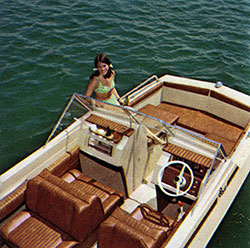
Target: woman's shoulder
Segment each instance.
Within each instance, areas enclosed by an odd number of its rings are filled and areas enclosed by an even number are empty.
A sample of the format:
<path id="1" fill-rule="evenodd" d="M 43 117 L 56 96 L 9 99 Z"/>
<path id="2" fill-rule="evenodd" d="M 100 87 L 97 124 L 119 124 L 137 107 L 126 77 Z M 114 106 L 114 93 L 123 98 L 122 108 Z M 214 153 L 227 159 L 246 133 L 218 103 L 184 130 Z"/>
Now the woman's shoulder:
<path id="1" fill-rule="evenodd" d="M 100 78 L 99 80 L 98 76 L 95 76 L 91 79 L 90 84 L 91 84 L 96 87 L 99 85 Z"/>
<path id="2" fill-rule="evenodd" d="M 93 80 L 97 81 L 99 77 L 100 76 L 93 76 L 92 80 Z"/>

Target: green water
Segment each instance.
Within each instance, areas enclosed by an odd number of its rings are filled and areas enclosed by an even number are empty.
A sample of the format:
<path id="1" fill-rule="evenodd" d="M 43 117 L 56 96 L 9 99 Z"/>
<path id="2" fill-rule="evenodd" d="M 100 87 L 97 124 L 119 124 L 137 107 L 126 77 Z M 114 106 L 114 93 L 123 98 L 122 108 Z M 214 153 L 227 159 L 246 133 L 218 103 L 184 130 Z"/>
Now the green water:
<path id="1" fill-rule="evenodd" d="M 106 53 L 112 61 L 115 68 L 117 88 L 121 95 L 153 74 L 160 76 L 167 73 L 187 77 L 211 81 L 220 81 L 229 86 L 250 95 L 250 48 L 249 44 L 250 36 L 250 0 L 240 1 L 233 0 L 163 1 L 141 1 L 120 0 L 108 1 L 91 1 L 77 0 L 73 1 L 53 0 L 48 1 L 0 0 L 0 135 L 0 167 L 1 173 L 32 152 L 44 143 L 48 135 L 73 92 L 84 93 L 89 81 L 88 78 L 92 71 L 94 57 L 99 53 Z M 216 234 L 210 243 L 208 247 L 250 247 L 249 231 L 250 227 L 250 210 L 249 206 L 250 183 L 248 179 L 243 188 Z"/>

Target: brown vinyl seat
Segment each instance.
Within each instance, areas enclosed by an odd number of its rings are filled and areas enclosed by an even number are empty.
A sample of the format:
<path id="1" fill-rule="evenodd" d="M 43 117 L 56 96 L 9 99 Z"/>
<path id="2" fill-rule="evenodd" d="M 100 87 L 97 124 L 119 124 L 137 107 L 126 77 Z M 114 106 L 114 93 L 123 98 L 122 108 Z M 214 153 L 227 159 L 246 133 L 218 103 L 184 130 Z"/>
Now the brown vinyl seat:
<path id="1" fill-rule="evenodd" d="M 80 164 L 80 158 L 79 156 L 80 152 L 80 148 L 77 146 L 71 150 L 67 152 L 61 157 L 53 163 L 47 168 L 52 174 L 60 177 L 67 171 L 74 168 L 79 168 Z"/>
<path id="2" fill-rule="evenodd" d="M 43 219 L 38 216 L 27 211 L 23 211 L 16 216 L 10 221 L 2 228 L 2 234 L 7 243 L 11 247 L 17 247 L 24 248 L 31 247 L 29 248 L 46 247 L 58 247 L 56 248 L 63 247 L 63 248 L 70 247 L 74 247 L 78 242 L 72 240 L 70 236 L 58 229 L 54 227 L 52 228 L 50 224 Z"/>
<path id="3" fill-rule="evenodd" d="M 118 192 L 111 188 L 95 180 L 84 175 L 79 171 L 77 169 L 73 169 L 66 173 L 62 176 L 62 179 L 69 183 L 76 188 L 81 191 L 87 192 L 94 195 L 97 195 L 100 199 L 101 200 L 105 216 L 108 216 L 116 207 L 121 205 L 124 201 L 124 197 L 122 193 Z"/>
<path id="4" fill-rule="evenodd" d="M 146 248 L 144 247 L 153 248 L 159 248 L 166 239 L 169 233 L 171 232 L 174 221 L 161 213 L 155 211 L 146 204 L 142 204 L 135 209 L 133 213 L 129 214 L 119 208 L 114 211 L 109 218 L 102 223 L 99 229 L 98 238 L 98 248 L 113 248 L 117 247 L 122 248 Z"/>
<path id="5" fill-rule="evenodd" d="M 103 219 L 104 215 L 100 200 L 97 196 L 86 194 L 80 199 L 41 177 L 38 176 L 28 182 L 26 192 L 26 201 L 27 211 L 23 211 L 14 217 L 1 228 L 1 234 L 7 244 L 11 247 L 29 248 L 46 247 L 72 247 L 76 245 L 89 237 L 98 226 Z"/>

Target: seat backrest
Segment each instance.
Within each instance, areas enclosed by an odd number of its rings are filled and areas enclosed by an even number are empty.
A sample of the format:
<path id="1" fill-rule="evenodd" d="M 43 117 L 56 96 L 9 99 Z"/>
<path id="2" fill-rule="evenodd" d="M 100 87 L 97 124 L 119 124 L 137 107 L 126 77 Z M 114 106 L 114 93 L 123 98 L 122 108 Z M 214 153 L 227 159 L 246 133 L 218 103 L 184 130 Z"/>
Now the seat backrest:
<path id="1" fill-rule="evenodd" d="M 90 203 L 93 198 L 93 194 L 89 194 L 88 192 L 84 192 L 73 186 L 69 183 L 68 183 L 61 178 L 52 174 L 48 169 L 44 169 L 39 175 L 41 177 L 53 184 L 64 190 L 78 198 L 85 201 L 85 202 Z M 100 204 L 101 206 L 101 202 L 100 200 Z"/>
<path id="2" fill-rule="evenodd" d="M 99 248 L 113 248 L 117 247 L 122 248 L 128 248 L 132 247 L 141 248 L 158 248 L 162 244 L 166 237 L 165 231 L 159 229 L 151 228 L 147 226 L 133 218 L 127 215 L 128 216 L 120 216 L 120 218 L 110 218 L 101 225 L 99 233 Z"/>
<path id="3" fill-rule="evenodd" d="M 64 190 L 41 177 L 38 176 L 33 179 L 28 181 L 26 192 L 26 202 L 27 208 L 47 221 L 53 225 L 54 225 L 70 235 L 75 239 L 79 241 L 82 241 L 87 238 L 96 227 L 97 226 L 92 224 L 97 221 L 94 220 L 96 218 L 95 214 L 96 212 L 99 218 L 100 208 L 99 199 L 94 196 L 89 203 L 82 200 L 69 193 Z M 97 208 L 99 211 L 95 211 Z"/>
<path id="4" fill-rule="evenodd" d="M 115 227 L 114 226 L 113 236 L 112 241 L 113 239 L 112 248 L 118 247 L 123 248 L 137 247 L 135 248 L 154 248 L 159 247 L 160 244 L 157 241 L 158 237 L 156 236 L 155 238 L 147 235 L 147 233 L 144 233 L 140 232 L 134 228 L 126 225 L 127 224 L 121 223 L 117 223 Z M 160 230 L 157 234 L 158 234 L 159 237 Z M 126 242 L 123 241 L 127 240 L 126 241 Z"/>
<path id="5" fill-rule="evenodd" d="M 84 191 L 77 188 L 57 176 L 53 175 L 48 169 L 44 169 L 39 175 L 40 176 L 46 180 L 60 188 L 78 198 L 82 200 L 90 205 L 89 210 L 88 209 L 91 220 L 90 225 L 91 223 L 92 229 L 95 229 L 101 222 L 104 218 L 104 211 L 102 203 L 99 197 L 97 196 Z"/>

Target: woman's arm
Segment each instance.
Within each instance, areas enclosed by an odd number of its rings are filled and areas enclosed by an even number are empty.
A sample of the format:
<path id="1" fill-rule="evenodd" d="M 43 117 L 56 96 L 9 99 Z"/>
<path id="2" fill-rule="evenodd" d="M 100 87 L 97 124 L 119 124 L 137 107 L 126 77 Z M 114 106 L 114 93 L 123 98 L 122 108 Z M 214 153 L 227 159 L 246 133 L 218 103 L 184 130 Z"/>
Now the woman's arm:
<path id="1" fill-rule="evenodd" d="M 116 89 L 117 88 L 113 88 L 112 91 L 112 95 L 113 93 L 118 100 L 120 97 Z M 115 77 L 115 71 L 113 71 L 113 74 L 112 79 L 114 83 Z"/>
<path id="2" fill-rule="evenodd" d="M 118 100 L 120 97 L 115 87 L 114 89 L 113 87 L 112 92 Z"/>
<path id="3" fill-rule="evenodd" d="M 90 82 L 87 89 L 85 93 L 85 96 L 91 97 L 91 96 L 96 88 L 98 87 L 97 82 L 97 81 L 94 77 Z"/>
<path id="4" fill-rule="evenodd" d="M 114 89 L 113 87 L 112 92 L 115 96 L 120 104 L 120 105 L 124 105 L 124 103 L 121 99 L 115 87 Z"/>

